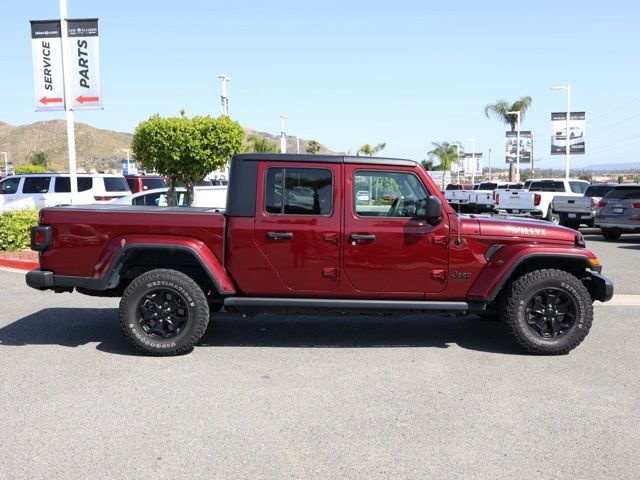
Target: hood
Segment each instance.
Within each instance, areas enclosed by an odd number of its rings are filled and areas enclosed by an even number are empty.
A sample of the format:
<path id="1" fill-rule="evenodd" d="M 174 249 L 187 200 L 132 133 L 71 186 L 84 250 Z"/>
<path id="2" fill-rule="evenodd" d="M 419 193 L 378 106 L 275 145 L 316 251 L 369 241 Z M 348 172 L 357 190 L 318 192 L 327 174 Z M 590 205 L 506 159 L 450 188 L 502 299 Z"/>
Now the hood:
<path id="1" fill-rule="evenodd" d="M 479 235 L 490 237 L 496 237 L 519 238 L 532 240 L 539 243 L 567 243 L 573 245 L 576 243 L 576 236 L 580 233 L 572 229 L 556 225 L 550 222 L 544 220 L 528 219 L 524 219 L 517 217 L 476 217 L 476 218 L 463 220 L 463 222 L 472 220 L 477 227 Z"/>

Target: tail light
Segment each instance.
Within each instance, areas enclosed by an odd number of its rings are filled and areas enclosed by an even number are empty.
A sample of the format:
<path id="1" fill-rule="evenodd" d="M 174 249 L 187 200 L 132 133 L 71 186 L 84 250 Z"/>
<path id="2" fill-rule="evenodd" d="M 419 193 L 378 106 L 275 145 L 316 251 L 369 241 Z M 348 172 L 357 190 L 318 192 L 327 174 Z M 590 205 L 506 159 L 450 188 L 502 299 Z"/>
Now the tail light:
<path id="1" fill-rule="evenodd" d="M 598 202 L 597 206 L 598 208 L 602 208 L 606 206 L 608 202 L 606 201 L 602 201 L 602 200 Z"/>
<path id="2" fill-rule="evenodd" d="M 598 202 L 596 202 L 594 198 L 591 198 L 591 207 L 596 207 L 598 206 Z"/>
<path id="3" fill-rule="evenodd" d="M 50 246 L 52 237 L 52 228 L 49 226 L 43 226 L 39 225 L 41 226 L 32 227 L 31 232 L 31 249 L 37 251 L 44 251 Z"/>
<path id="4" fill-rule="evenodd" d="M 636 209 L 640 209 L 640 202 L 635 202 L 637 203 L 632 203 L 632 208 Z"/>
<path id="5" fill-rule="evenodd" d="M 495 201 L 497 205 L 499 204 L 499 200 L 500 196 L 499 194 L 495 194 Z"/>
<path id="6" fill-rule="evenodd" d="M 535 195 L 534 193 L 534 206 L 539 206 L 541 201 L 541 195 L 536 193 Z"/>
<path id="7" fill-rule="evenodd" d="M 110 201 L 114 199 L 116 197 L 108 196 L 94 196 L 94 200 L 97 201 Z"/>
<path id="8" fill-rule="evenodd" d="M 492 193 L 492 200 L 495 201 L 496 199 L 496 193 L 494 190 Z"/>

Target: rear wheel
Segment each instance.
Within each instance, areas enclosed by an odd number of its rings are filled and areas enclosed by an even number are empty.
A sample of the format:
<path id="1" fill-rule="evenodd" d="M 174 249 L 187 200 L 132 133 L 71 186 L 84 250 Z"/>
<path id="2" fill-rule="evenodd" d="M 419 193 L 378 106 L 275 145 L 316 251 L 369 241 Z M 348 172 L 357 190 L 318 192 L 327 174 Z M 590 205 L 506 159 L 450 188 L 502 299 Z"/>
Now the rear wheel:
<path id="1" fill-rule="evenodd" d="M 542 355 L 559 355 L 568 353 L 582 342 L 588 333 L 593 319 L 592 299 L 580 280 L 567 272 L 553 269 L 540 269 L 524 275 L 513 282 L 509 288 L 504 309 L 502 313 L 504 321 L 517 342 L 529 352 Z"/>
<path id="2" fill-rule="evenodd" d="M 119 314 L 122 329 L 129 340 L 140 350 L 148 354 L 163 356 L 177 355 L 190 352 L 203 335 L 208 325 L 210 312 L 206 297 L 197 283 L 187 275 L 173 270 L 159 269 L 150 271 L 139 276 L 127 287 L 121 299 Z"/>
<path id="3" fill-rule="evenodd" d="M 621 233 L 619 230 L 607 228 L 603 228 L 602 227 L 601 232 L 605 240 L 610 240 L 610 241 L 619 239 L 621 237 Z"/>

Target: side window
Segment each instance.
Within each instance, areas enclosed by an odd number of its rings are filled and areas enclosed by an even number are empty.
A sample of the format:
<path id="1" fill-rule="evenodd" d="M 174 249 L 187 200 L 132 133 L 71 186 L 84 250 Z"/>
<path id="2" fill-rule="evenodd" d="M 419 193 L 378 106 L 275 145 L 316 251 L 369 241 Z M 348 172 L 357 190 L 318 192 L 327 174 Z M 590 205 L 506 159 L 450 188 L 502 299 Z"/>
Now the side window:
<path id="1" fill-rule="evenodd" d="M 70 177 L 54 177 L 54 192 L 61 193 L 70 193 Z M 82 192 L 87 191 L 91 189 L 93 185 L 93 178 L 89 177 L 77 177 L 78 192 Z"/>
<path id="2" fill-rule="evenodd" d="M 361 216 L 412 217 L 426 215 L 426 202 L 428 195 L 426 190 L 417 176 L 409 172 L 367 171 L 356 171 L 354 180 L 353 200 L 356 214 Z"/>
<path id="3" fill-rule="evenodd" d="M 13 194 L 17 193 L 21 177 L 17 178 L 10 178 L 6 179 L 0 183 L 0 194 Z"/>
<path id="4" fill-rule="evenodd" d="M 40 193 L 47 193 L 49 190 L 49 188 L 51 177 L 26 177 L 24 182 L 23 189 L 23 193 L 27 194 Z"/>
<path id="5" fill-rule="evenodd" d="M 333 176 L 331 170 L 327 169 L 301 168 L 288 168 L 272 167 L 267 169 L 265 180 L 264 211 L 269 214 L 292 215 L 331 215 L 333 207 Z"/>
<path id="6" fill-rule="evenodd" d="M 571 191 L 574 193 L 584 193 L 589 185 L 587 183 L 579 182 L 569 182 Z"/>

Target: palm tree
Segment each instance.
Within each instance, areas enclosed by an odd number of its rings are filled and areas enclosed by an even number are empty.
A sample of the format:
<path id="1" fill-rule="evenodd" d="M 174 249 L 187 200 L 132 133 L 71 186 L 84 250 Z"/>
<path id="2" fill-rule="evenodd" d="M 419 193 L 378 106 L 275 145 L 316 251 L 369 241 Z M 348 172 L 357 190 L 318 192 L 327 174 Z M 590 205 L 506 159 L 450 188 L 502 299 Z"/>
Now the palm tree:
<path id="1" fill-rule="evenodd" d="M 510 104 L 504 100 L 499 100 L 493 104 L 486 105 L 484 111 L 487 118 L 490 118 L 490 113 L 503 123 L 510 126 L 511 131 L 516 131 L 517 119 L 517 115 L 506 113 L 512 111 L 520 111 L 520 120 L 523 121 L 526 111 L 531 107 L 532 99 L 530 96 L 523 96 L 512 104 Z M 511 182 L 515 181 L 515 165 L 511 162 L 509 170 L 509 176 Z"/>
<path id="2" fill-rule="evenodd" d="M 427 153 L 430 160 L 437 159 L 440 161 L 439 167 L 443 170 L 442 181 L 442 190 L 444 190 L 445 184 L 445 171 L 450 170 L 452 165 L 458 162 L 458 155 L 459 155 L 457 143 L 450 143 L 446 141 L 441 142 L 432 142 L 433 149 Z M 459 153 L 464 153 L 461 148 Z"/>
<path id="3" fill-rule="evenodd" d="M 311 154 L 315 154 L 319 152 L 321 145 L 315 140 L 310 140 L 306 148 L 306 152 Z"/>
<path id="4" fill-rule="evenodd" d="M 371 157 L 372 156 L 385 149 L 386 147 L 386 143 L 381 143 L 374 147 L 373 147 L 369 144 L 364 145 L 357 151 L 356 155 L 358 155 L 362 153 Z"/>

